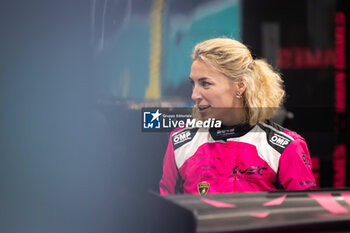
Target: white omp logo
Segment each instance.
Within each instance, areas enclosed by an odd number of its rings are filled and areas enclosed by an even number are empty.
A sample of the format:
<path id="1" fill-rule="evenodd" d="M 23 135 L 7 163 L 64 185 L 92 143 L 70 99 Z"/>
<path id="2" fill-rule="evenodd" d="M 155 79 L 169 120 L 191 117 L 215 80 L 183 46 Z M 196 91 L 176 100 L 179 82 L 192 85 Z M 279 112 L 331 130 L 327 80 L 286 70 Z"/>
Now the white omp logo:
<path id="1" fill-rule="evenodd" d="M 290 140 L 281 136 L 274 134 L 275 135 L 270 138 L 270 142 L 274 144 L 283 148 L 285 148 L 285 147 L 290 141 Z"/>
<path id="2" fill-rule="evenodd" d="M 174 139 L 174 145 L 175 145 L 184 141 L 190 139 L 190 137 L 191 133 L 188 131 L 184 131 L 186 132 L 183 132 L 177 135 L 175 135 L 173 141 Z"/>

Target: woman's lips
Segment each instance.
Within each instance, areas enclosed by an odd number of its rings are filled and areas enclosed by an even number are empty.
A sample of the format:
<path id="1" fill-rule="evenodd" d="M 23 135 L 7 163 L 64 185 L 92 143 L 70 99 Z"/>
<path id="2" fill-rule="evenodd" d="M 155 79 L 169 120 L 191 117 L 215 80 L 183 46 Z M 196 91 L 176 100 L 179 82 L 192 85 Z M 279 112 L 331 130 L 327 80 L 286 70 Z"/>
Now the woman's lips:
<path id="1" fill-rule="evenodd" d="M 199 111 L 200 113 L 204 112 L 210 108 L 210 105 L 201 105 L 203 106 L 198 106 Z"/>

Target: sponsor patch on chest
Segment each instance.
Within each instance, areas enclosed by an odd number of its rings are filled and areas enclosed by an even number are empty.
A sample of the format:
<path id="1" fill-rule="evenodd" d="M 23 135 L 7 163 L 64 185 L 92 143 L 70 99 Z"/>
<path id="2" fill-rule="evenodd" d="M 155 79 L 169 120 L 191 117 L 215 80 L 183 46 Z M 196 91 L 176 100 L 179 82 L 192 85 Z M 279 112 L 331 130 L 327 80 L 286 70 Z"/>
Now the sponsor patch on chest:
<path id="1" fill-rule="evenodd" d="M 203 182 L 198 183 L 198 191 L 200 195 L 204 195 L 208 192 L 210 184 L 207 182 L 203 181 Z"/>

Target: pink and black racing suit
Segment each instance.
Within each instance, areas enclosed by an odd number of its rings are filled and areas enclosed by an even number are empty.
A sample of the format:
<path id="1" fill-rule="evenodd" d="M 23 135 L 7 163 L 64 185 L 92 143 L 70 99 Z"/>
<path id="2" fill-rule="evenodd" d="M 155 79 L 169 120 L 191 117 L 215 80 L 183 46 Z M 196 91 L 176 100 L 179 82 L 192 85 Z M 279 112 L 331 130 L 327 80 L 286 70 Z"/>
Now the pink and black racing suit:
<path id="1" fill-rule="evenodd" d="M 192 194 L 244 192 L 309 189 L 316 186 L 309 153 L 305 140 L 299 135 L 274 123 L 266 122 L 254 126 L 242 125 L 231 127 L 223 127 L 219 129 L 197 128 L 177 128 L 171 133 L 163 164 L 163 174 L 160 184 L 160 195 L 181 193 Z"/>

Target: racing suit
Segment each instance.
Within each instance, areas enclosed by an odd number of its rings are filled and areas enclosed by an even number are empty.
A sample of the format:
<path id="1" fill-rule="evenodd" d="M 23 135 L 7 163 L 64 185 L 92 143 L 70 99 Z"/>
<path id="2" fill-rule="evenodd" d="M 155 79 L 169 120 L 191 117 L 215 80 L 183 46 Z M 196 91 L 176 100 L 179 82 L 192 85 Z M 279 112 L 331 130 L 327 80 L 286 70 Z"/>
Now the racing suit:
<path id="1" fill-rule="evenodd" d="M 181 193 L 188 194 L 224 193 L 285 190 L 311 189 L 316 187 L 309 152 L 305 140 L 299 135 L 274 123 L 268 121 L 252 126 L 247 124 L 230 127 L 212 128 L 177 128 L 171 133 L 168 146 L 163 163 L 163 174 L 160 184 L 160 195 Z"/>

